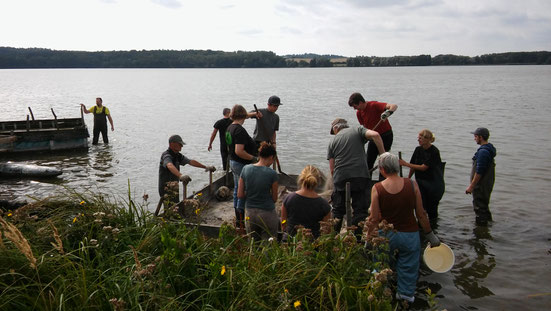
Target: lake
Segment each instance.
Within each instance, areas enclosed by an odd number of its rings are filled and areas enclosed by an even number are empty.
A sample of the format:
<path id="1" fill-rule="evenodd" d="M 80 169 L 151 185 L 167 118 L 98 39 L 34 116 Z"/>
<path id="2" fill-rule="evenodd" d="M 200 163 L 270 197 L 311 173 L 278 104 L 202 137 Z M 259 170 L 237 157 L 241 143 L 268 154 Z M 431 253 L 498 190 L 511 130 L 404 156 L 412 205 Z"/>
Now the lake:
<path id="1" fill-rule="evenodd" d="M 265 107 L 269 95 L 279 95 L 283 104 L 278 110 L 281 120 L 277 141 L 281 167 L 284 172 L 297 174 L 306 164 L 313 164 L 328 172 L 326 156 L 331 121 L 337 117 L 346 118 L 352 125 L 357 123 L 353 109 L 347 105 L 349 94 L 358 91 L 367 99 L 397 104 L 399 110 L 389 118 L 394 130 L 393 152 L 401 151 L 408 161 L 417 143 L 418 131 L 426 127 L 436 135 L 436 145 L 446 166 L 446 192 L 440 204 L 437 235 L 455 251 L 456 261 L 454 268 L 446 274 L 431 273 L 422 267 L 415 309 L 423 309 L 427 304 L 418 294 L 429 288 L 436 293 L 440 308 L 454 310 L 551 309 L 551 303 L 551 104 L 551 66 L 466 66 L 458 67 L 328 68 L 262 69 L 90 69 L 0 70 L 0 120 L 24 120 L 30 106 L 36 118 L 51 118 L 52 107 L 59 118 L 80 116 L 79 102 L 91 106 L 99 96 L 112 113 L 116 131 L 109 132 L 110 144 L 93 146 L 87 152 L 19 157 L 11 160 L 63 168 L 63 175 L 55 181 L 23 180 L 0 180 L 0 198 L 42 198 L 67 188 L 82 192 L 100 193 L 126 198 L 129 183 L 135 197 L 149 194 L 149 209 L 154 209 L 158 199 L 157 182 L 160 155 L 168 146 L 168 136 L 179 133 L 186 143 L 181 153 L 204 164 L 221 167 L 217 138 L 210 153 L 207 149 L 214 122 L 222 116 L 222 108 L 240 104 L 252 110 L 254 105 Z M 477 147 L 470 132 L 481 125 L 490 129 L 490 140 L 497 149 L 495 185 L 490 205 L 495 221 L 488 227 L 475 226 L 470 196 L 465 194 L 469 179 L 471 159 Z M 208 172 L 187 165 L 181 171 L 193 177 L 187 191 L 198 190 L 208 182 Z M 91 114 L 85 117 L 91 134 L 93 123 Z M 255 123 L 246 120 L 245 126 L 251 134 Z"/>

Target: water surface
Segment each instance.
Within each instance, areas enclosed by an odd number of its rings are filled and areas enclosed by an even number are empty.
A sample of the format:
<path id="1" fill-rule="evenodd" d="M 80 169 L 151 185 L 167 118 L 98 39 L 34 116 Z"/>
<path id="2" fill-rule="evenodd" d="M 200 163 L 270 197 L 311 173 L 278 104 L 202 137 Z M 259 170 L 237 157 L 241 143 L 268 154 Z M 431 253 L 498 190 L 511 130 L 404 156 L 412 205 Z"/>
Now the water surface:
<path id="1" fill-rule="evenodd" d="M 168 136 L 179 133 L 186 143 L 182 153 L 205 164 L 214 164 L 221 169 L 217 142 L 211 152 L 206 152 L 213 123 L 221 116 L 222 108 L 240 104 L 252 110 L 254 104 L 263 108 L 270 94 L 280 96 L 283 104 L 278 111 L 282 122 L 278 136 L 278 152 L 283 171 L 296 174 L 307 164 L 314 164 L 328 171 L 326 152 L 330 123 L 336 117 L 347 118 L 352 125 L 356 123 L 354 112 L 347 104 L 348 95 L 359 90 L 367 99 L 398 104 L 398 110 L 390 119 L 395 134 L 393 152 L 401 151 L 408 160 L 417 144 L 417 132 L 423 128 L 431 129 L 436 135 L 435 143 L 446 163 L 446 192 L 440 206 L 438 236 L 455 250 L 456 264 L 450 273 L 434 274 L 423 268 L 418 291 L 430 288 L 437 293 L 440 306 L 451 310 L 551 309 L 551 232 L 550 228 L 551 144 L 549 136 L 551 132 L 551 66 L 478 66 L 471 67 L 325 68 L 267 69 L 112 69 L 0 70 L 0 120 L 24 120 L 31 106 L 36 118 L 50 118 L 52 107 L 59 118 L 80 116 L 78 104 L 92 105 L 99 95 L 112 113 L 116 130 L 109 133 L 111 145 L 92 146 L 88 152 L 22 157 L 13 160 L 63 168 L 64 174 L 55 181 L 25 180 L 0 180 L 0 198 L 44 197 L 66 187 L 80 191 L 90 191 L 125 197 L 129 182 L 135 196 L 150 195 L 149 206 L 153 210 L 158 199 L 157 188 L 158 163 L 161 154 L 168 146 Z M 488 227 L 476 227 L 470 197 L 463 192 L 468 185 L 471 159 L 477 147 L 470 132 L 481 125 L 491 130 L 490 140 L 498 149 L 495 185 L 491 201 L 494 223 Z M 198 190 L 208 182 L 208 174 L 199 169 L 187 166 L 181 170 L 193 178 L 190 189 Z M 254 123 L 248 120 L 244 125 L 251 133 Z M 421 298 L 415 307 L 420 309 L 426 306 Z M 86 117 L 91 132 L 92 115 Z"/>

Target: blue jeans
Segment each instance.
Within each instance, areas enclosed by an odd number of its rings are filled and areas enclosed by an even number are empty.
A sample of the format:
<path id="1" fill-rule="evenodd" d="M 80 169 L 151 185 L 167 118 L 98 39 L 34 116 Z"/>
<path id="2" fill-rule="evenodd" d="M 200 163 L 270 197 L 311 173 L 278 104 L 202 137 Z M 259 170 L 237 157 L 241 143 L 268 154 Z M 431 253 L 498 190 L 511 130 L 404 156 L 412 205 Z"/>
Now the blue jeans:
<path id="1" fill-rule="evenodd" d="M 420 250 L 421 249 L 420 244 L 419 232 L 391 232 L 386 233 L 386 237 L 389 239 L 391 267 L 397 274 L 397 292 L 407 296 L 414 297 L 419 268 Z M 380 235 L 385 234 L 380 231 Z"/>
<path id="2" fill-rule="evenodd" d="M 232 171 L 233 175 L 234 183 L 234 189 L 233 198 L 234 208 L 237 212 L 238 209 L 241 210 L 241 213 L 244 213 L 245 203 L 245 199 L 239 199 L 237 195 L 238 189 L 238 185 L 240 177 L 241 172 L 245 164 L 232 160 L 230 160 L 230 167 Z"/>

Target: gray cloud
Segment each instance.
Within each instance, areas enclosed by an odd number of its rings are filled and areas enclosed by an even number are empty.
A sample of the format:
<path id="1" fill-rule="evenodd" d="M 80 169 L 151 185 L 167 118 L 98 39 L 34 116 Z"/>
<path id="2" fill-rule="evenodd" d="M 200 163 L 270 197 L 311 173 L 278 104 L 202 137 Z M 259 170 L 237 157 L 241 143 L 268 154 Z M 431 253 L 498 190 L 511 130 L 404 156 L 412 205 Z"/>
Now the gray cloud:
<path id="1" fill-rule="evenodd" d="M 165 7 L 174 9 L 175 8 L 180 8 L 182 5 L 180 1 L 176 0 L 151 0 L 153 3 L 158 4 Z"/>

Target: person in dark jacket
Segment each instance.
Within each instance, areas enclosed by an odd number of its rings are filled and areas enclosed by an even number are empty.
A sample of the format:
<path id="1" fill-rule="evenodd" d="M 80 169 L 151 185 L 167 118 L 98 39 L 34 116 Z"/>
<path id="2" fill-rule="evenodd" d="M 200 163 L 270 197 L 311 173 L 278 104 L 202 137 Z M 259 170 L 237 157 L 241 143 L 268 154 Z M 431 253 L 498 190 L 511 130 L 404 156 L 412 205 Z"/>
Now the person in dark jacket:
<path id="1" fill-rule="evenodd" d="M 108 108 L 102 105 L 102 98 L 98 97 L 96 100 L 96 105 L 87 110 L 86 106 L 84 104 L 80 104 L 85 114 L 93 113 L 94 117 L 93 140 L 92 144 L 94 145 L 98 144 L 99 134 L 101 133 L 104 144 L 108 144 L 109 142 L 108 138 L 107 121 L 108 120 L 111 126 L 111 130 L 114 131 L 114 127 L 112 118 L 110 112 Z"/>
<path id="2" fill-rule="evenodd" d="M 486 225 L 488 221 L 492 221 L 492 216 L 489 207 L 489 202 L 495 179 L 495 163 L 494 159 L 496 155 L 496 148 L 490 143 L 488 141 L 490 134 L 488 129 L 481 127 L 472 132 L 475 142 L 480 146 L 472 159 L 473 161 L 471 173 L 471 181 L 465 192 L 473 195 L 473 206 L 476 216 L 476 223 L 480 225 Z"/>

